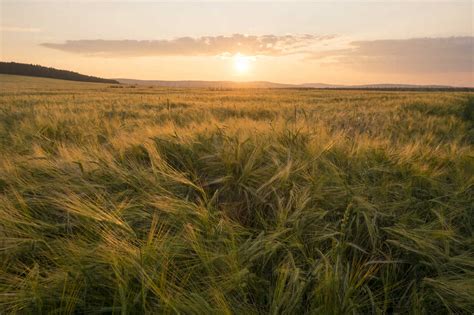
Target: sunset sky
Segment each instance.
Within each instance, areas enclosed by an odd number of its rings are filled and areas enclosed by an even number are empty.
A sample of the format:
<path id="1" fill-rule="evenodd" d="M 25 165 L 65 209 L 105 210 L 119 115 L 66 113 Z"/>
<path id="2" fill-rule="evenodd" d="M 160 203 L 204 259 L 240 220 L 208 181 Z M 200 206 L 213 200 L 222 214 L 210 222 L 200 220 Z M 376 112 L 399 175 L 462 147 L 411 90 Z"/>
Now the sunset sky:
<path id="1" fill-rule="evenodd" d="M 416 1 L 324 1 L 314 2 L 192 1 L 159 2 L 155 1 L 94 1 L 90 0 L 68 1 L 36 1 L 0 0 L 0 60 L 40 64 L 102 77 L 167 80 L 225 80 L 248 81 L 260 80 L 287 83 L 321 82 L 339 84 L 397 83 L 420 84 L 444 84 L 462 86 L 473 86 L 474 27 L 473 22 L 474 10 L 472 1 L 448 1 L 444 2 Z"/>

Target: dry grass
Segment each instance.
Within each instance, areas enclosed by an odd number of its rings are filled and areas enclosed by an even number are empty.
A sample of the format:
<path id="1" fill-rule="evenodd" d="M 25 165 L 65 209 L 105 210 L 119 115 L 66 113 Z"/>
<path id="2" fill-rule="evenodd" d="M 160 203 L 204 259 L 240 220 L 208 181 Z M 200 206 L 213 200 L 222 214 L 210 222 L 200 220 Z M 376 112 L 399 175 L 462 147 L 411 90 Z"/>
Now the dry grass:
<path id="1" fill-rule="evenodd" d="M 302 90 L 229 90 L 137 88 L 4 76 L 0 78 L 0 313 L 67 313 L 298 314 L 473 313 L 474 309 L 473 209 L 474 201 L 474 130 L 472 93 L 367 92 Z"/>

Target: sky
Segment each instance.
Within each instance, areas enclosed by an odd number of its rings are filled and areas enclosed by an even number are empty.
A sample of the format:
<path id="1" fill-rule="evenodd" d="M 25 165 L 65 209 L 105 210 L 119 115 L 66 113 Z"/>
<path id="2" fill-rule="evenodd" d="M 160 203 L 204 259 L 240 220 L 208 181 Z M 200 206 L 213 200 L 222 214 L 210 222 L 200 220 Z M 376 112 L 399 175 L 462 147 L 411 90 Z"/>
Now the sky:
<path id="1" fill-rule="evenodd" d="M 74 0 L 0 0 L 0 60 L 39 64 L 107 78 L 125 78 L 157 80 L 207 80 L 268 81 L 286 83 L 371 84 L 380 83 L 433 84 L 464 86 L 474 86 L 473 68 L 474 44 L 474 14 L 473 1 L 393 1 L 237 1 L 188 1 Z"/>

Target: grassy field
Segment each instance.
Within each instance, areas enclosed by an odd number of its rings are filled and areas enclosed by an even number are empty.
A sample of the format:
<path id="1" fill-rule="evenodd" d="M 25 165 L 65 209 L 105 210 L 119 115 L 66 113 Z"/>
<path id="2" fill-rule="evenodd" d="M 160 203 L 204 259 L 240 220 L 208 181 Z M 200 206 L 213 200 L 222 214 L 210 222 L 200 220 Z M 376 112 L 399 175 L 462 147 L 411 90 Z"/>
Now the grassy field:
<path id="1" fill-rule="evenodd" d="M 105 313 L 168 314 L 470 314 L 474 312 L 474 105 L 472 93 L 335 91 L 309 90 L 227 90 L 124 87 L 2 75 L 0 85 L 0 313 L 37 314 Z"/>

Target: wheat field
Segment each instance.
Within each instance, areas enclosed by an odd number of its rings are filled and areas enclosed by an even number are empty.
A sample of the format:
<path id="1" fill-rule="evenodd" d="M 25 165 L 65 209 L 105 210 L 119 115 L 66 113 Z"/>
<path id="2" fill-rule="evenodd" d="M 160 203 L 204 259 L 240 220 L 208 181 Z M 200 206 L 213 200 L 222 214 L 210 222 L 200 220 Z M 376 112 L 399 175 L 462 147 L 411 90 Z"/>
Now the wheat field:
<path id="1" fill-rule="evenodd" d="M 184 89 L 84 83 L 0 75 L 0 313 L 5 314 L 158 314 L 470 314 L 474 312 L 474 146 L 474 93 L 464 92 L 406 92 L 269 89 Z"/>

